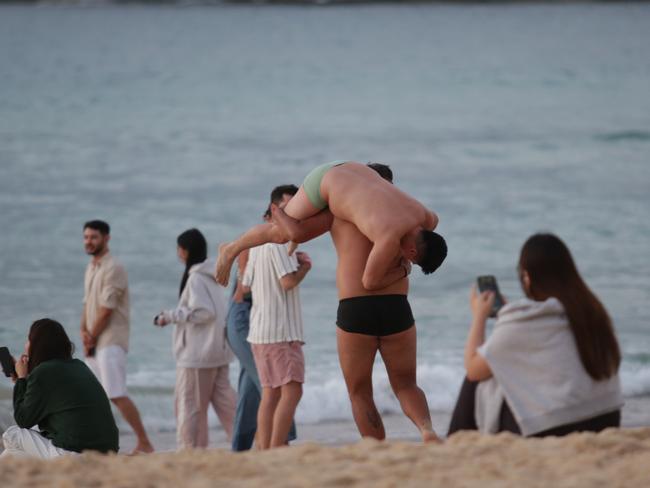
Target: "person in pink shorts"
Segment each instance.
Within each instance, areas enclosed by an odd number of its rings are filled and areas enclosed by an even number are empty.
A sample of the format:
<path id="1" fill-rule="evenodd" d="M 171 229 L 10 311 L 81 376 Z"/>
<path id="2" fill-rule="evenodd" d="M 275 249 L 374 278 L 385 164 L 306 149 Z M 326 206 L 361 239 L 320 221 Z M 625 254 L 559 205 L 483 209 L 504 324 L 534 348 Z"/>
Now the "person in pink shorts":
<path id="1" fill-rule="evenodd" d="M 254 298 L 251 310 L 249 338 L 262 389 L 262 396 L 258 411 L 256 444 L 259 449 L 266 449 L 285 445 L 296 408 L 302 395 L 305 367 L 303 352 L 303 327 L 298 286 L 311 268 L 311 261 L 307 254 L 299 252 L 289 257 L 287 245 L 270 243 L 251 249 L 242 282 L 244 286 L 250 287 Z M 274 189 L 271 195 L 271 201 L 282 208 L 299 189 L 293 185 L 284 185 Z"/>

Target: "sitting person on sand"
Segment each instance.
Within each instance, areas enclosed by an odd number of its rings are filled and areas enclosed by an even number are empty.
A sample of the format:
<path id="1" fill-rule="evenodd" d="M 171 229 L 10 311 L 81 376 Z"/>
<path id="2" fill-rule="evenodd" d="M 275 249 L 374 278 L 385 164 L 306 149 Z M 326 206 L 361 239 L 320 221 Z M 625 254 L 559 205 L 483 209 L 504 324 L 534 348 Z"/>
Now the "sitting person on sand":
<path id="1" fill-rule="evenodd" d="M 234 241 L 220 246 L 215 278 L 223 285 L 227 284 L 232 264 L 239 253 L 246 249 L 268 243 L 304 242 L 325 232 L 331 224 L 332 216 L 351 222 L 371 241 L 373 245 L 365 266 L 362 280 L 364 288 L 371 290 L 381 289 L 404 277 L 405 273 L 404 263 L 394 258 L 399 255 L 420 266 L 426 275 L 432 272 L 440 265 L 439 240 L 433 232 L 438 222 L 438 217 L 420 203 L 385 180 L 374 170 L 360 163 L 339 161 L 320 165 L 308 174 L 298 192 L 280 213 L 274 205 L 274 219 L 279 222 L 261 224 L 251 229 Z M 330 212 L 323 212 L 328 207 Z"/>
<path id="2" fill-rule="evenodd" d="M 579 431 L 597 431 L 620 425 L 620 410 L 623 404 L 618 373 L 621 356 L 614 330 L 605 308 L 581 278 L 568 249 L 560 239 L 550 234 L 537 234 L 529 238 L 522 248 L 518 268 L 522 288 L 527 298 L 506 305 L 499 311 L 492 335 L 485 341 L 485 325 L 495 298 L 492 292 L 477 293 L 473 289 L 470 302 L 473 318 L 465 348 L 465 366 L 467 374 L 451 419 L 449 435 L 459 430 L 477 429 L 485 433 L 507 431 L 528 436 L 564 435 Z"/>
<path id="3" fill-rule="evenodd" d="M 46 318 L 34 322 L 30 329 L 24 353 L 15 363 L 14 392 L 13 396 L 14 416 L 17 426 L 10 426 L 2 436 L 5 449 L 1 456 L 15 456 L 47 459 L 88 450 L 103 452 L 117 452 L 119 448 L 119 436 L 107 395 L 95 376 L 82 361 L 72 358 L 73 346 L 60 323 Z M 38 430 L 31 429 L 38 424 Z"/>

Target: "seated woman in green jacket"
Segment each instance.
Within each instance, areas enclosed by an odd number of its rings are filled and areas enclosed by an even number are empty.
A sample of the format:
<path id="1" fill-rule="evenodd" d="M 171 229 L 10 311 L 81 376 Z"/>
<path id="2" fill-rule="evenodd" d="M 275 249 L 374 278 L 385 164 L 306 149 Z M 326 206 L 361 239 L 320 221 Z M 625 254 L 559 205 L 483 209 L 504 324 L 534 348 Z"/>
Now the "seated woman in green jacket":
<path id="1" fill-rule="evenodd" d="M 1 456 L 12 455 L 45 459 L 88 450 L 103 452 L 119 451 L 119 436 L 108 399 L 101 385 L 93 374 L 82 361 L 72 358 L 73 346 L 61 324 L 53 320 L 45 318 L 32 323 L 24 353 L 15 364 L 16 373 L 13 398 L 15 426 L 9 427 L 2 436 L 5 449 Z M 38 430 L 31 429 L 37 425 Z"/>

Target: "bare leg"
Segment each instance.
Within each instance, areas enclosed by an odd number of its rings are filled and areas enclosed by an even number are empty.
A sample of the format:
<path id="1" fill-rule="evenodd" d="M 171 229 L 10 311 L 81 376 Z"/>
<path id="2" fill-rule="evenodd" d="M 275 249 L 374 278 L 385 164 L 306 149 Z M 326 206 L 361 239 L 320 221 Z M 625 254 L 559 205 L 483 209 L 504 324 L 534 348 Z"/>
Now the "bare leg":
<path id="1" fill-rule="evenodd" d="M 262 450 L 270 448 L 274 414 L 278 403 L 280 399 L 280 388 L 263 387 L 261 400 L 258 410 L 257 422 L 256 445 Z"/>
<path id="2" fill-rule="evenodd" d="M 131 427 L 136 435 L 138 440 L 133 452 L 135 453 L 139 452 L 150 453 L 154 451 L 154 449 L 149 440 L 143 425 L 141 419 L 138 409 L 128 396 L 113 398 L 112 401 L 120 411 L 124 418 Z"/>
<path id="3" fill-rule="evenodd" d="M 234 241 L 220 245 L 216 268 L 215 278 L 221 285 L 227 286 L 232 265 L 238 254 L 244 250 L 270 242 L 277 243 L 287 243 L 290 239 L 282 228 L 275 224 L 264 223 L 250 229 Z M 320 209 L 314 207 L 301 187 L 284 208 L 286 215 L 298 221 L 302 221 L 319 213 Z M 321 234 L 329 230 L 328 226 Z"/>
<path id="4" fill-rule="evenodd" d="M 283 229 L 283 233 L 293 242 L 298 243 L 302 243 L 315 238 L 329 231 L 334 217 L 328 209 L 323 210 L 312 216 L 300 221 L 288 216 L 284 210 L 276 206 L 272 206 L 272 210 L 273 222 Z"/>
<path id="5" fill-rule="evenodd" d="M 385 430 L 379 413 L 373 400 L 372 371 L 375 357 L 379 344 L 378 337 L 346 332 L 337 327 L 337 345 L 339 360 L 350 398 L 352 407 L 353 415 L 359 431 L 362 437 L 373 437 L 380 440 L 385 439 Z"/>
<path id="6" fill-rule="evenodd" d="M 273 424 L 270 445 L 271 448 L 286 445 L 289 432 L 292 423 L 296 408 L 302 395 L 302 384 L 294 381 L 280 387 L 280 399 L 277 405 L 273 418 Z"/>
<path id="7" fill-rule="evenodd" d="M 433 429 L 426 397 L 423 392 L 416 384 L 416 329 L 415 325 L 407 330 L 399 333 L 381 337 L 379 349 L 387 370 L 391 386 L 399 401 L 403 411 L 412 421 L 420 431 L 423 442 L 434 442 L 439 440 Z"/>
<path id="8" fill-rule="evenodd" d="M 247 231 L 234 241 L 228 243 L 224 243 L 219 246 L 219 250 L 215 273 L 215 278 L 217 282 L 224 286 L 228 285 L 229 278 L 232 265 L 239 253 L 247 249 L 271 242 L 276 243 L 285 243 L 289 241 L 282 228 L 275 224 L 269 223 L 264 223 L 255 226 Z"/>
<path id="9" fill-rule="evenodd" d="M 314 206 L 309 199 L 302 186 L 301 186 L 298 191 L 289 201 L 283 209 L 286 214 L 293 219 L 300 221 L 304 220 L 317 214 L 322 210 Z"/>

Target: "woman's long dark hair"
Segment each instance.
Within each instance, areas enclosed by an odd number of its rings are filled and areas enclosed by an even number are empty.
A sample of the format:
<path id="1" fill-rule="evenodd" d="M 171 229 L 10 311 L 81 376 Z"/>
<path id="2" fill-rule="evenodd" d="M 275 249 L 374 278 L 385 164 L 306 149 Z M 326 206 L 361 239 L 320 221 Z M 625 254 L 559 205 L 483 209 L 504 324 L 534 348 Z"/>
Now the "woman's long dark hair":
<path id="1" fill-rule="evenodd" d="M 581 361 L 589 375 L 595 380 L 606 379 L 617 373 L 621 360 L 621 353 L 609 315 L 602 304 L 588 287 L 579 274 L 568 248 L 559 238 L 551 234 L 536 234 L 528 239 L 521 250 L 519 269 L 527 272 L 530 278 L 529 297 L 541 301 L 551 297 L 557 298 L 563 304 L 575 340 Z"/>
<path id="2" fill-rule="evenodd" d="M 63 327 L 59 322 L 48 318 L 44 318 L 34 322 L 30 329 L 28 338 L 30 343 L 29 350 L 28 373 L 30 373 L 40 364 L 48 360 L 57 359 L 68 360 L 72 358 L 74 347 Z"/>
<path id="3" fill-rule="evenodd" d="M 197 228 L 192 228 L 180 234 L 177 239 L 177 245 L 189 253 L 186 263 L 186 267 L 180 285 L 179 296 L 182 294 L 188 279 L 190 268 L 194 265 L 202 262 L 207 259 L 207 243 L 202 233 Z"/>

